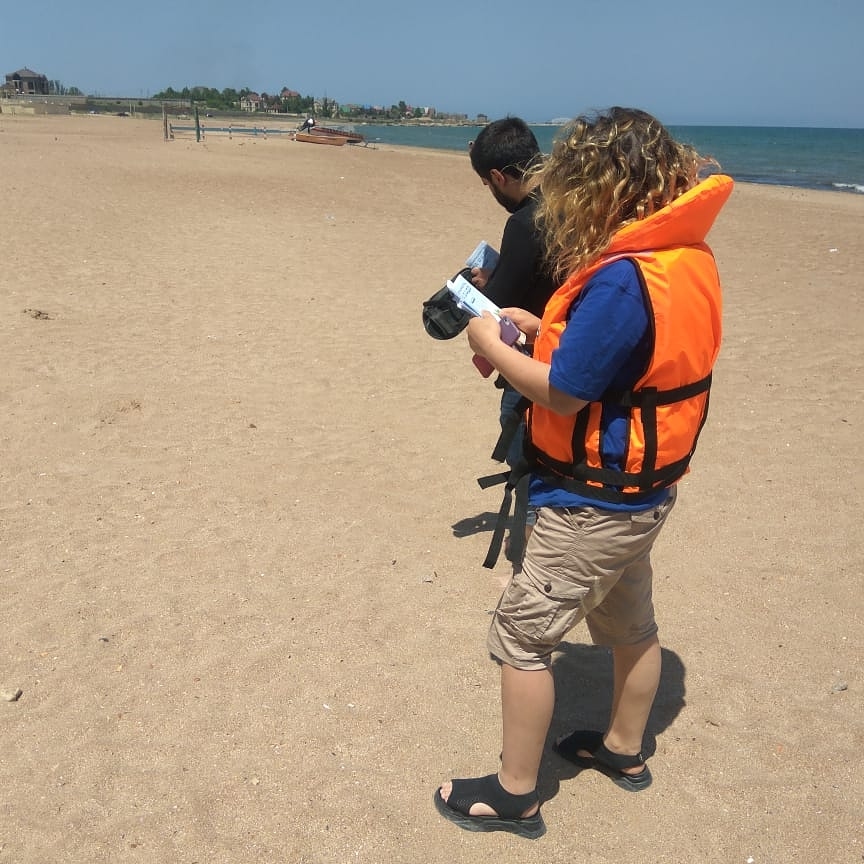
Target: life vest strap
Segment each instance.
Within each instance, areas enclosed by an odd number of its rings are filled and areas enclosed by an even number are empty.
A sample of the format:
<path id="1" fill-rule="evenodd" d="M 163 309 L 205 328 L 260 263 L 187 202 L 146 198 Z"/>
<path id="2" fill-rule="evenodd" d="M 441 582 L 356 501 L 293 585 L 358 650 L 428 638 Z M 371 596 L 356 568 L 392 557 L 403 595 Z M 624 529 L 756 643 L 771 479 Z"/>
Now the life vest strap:
<path id="1" fill-rule="evenodd" d="M 533 469 L 532 473 L 549 484 L 581 496 L 608 503 L 622 503 L 635 504 L 652 497 L 664 488 L 671 486 L 684 474 L 691 459 L 692 453 L 660 469 L 648 470 L 636 473 L 623 472 L 607 468 L 593 468 L 583 463 L 575 466 L 552 462 L 544 456 Z M 622 491 L 629 487 L 636 491 Z M 591 485 L 592 481 L 603 486 Z M 556 471 L 556 464 L 561 470 Z"/>
<path id="2" fill-rule="evenodd" d="M 527 462 L 520 460 L 510 472 L 477 479 L 482 488 L 488 488 L 505 480 L 505 490 L 483 567 L 489 569 L 494 568 L 500 555 L 514 494 L 521 482 L 525 494 L 516 494 L 517 505 L 511 528 L 511 557 L 515 560 L 520 560 L 524 551 L 525 526 L 527 518 L 527 485 L 530 468 Z"/>
<path id="3" fill-rule="evenodd" d="M 648 405 L 660 406 L 672 404 L 692 398 L 710 389 L 712 377 L 711 373 L 698 381 L 667 390 L 658 390 L 654 388 L 644 388 L 637 391 L 630 390 L 606 393 L 602 398 L 600 402 L 628 408 L 641 407 Z"/>
<path id="4" fill-rule="evenodd" d="M 503 420 L 501 432 L 491 455 L 492 459 L 500 463 L 506 461 L 510 446 L 524 417 L 526 411 L 532 402 L 523 396 L 518 401 L 511 412 Z"/>
<path id="5" fill-rule="evenodd" d="M 561 462 L 542 452 L 529 439 L 525 444 L 525 456 L 533 465 L 533 472 L 545 482 L 570 492 L 602 502 L 636 504 L 652 497 L 661 490 L 675 483 L 686 471 L 696 446 L 696 439 L 688 453 L 676 461 L 658 468 L 657 411 L 658 406 L 678 403 L 710 391 L 711 372 L 698 381 L 665 390 L 649 387 L 632 390 L 605 393 L 600 401 L 601 405 L 640 409 L 644 438 L 641 470 L 632 472 L 600 466 L 587 465 L 586 440 L 590 420 L 589 405 L 582 409 L 576 416 L 571 439 L 573 462 Z M 704 424 L 707 413 L 707 396 L 699 429 Z"/>
<path id="6" fill-rule="evenodd" d="M 510 531 L 509 560 L 514 563 L 521 562 L 524 556 L 526 541 L 526 531 L 528 512 L 528 495 L 529 477 L 526 473 L 517 483 L 514 492 L 514 509 Z"/>
<path id="7" fill-rule="evenodd" d="M 509 515 L 512 501 L 512 487 L 508 484 L 505 488 L 504 496 L 496 521 L 495 526 L 488 550 L 482 566 L 488 569 L 494 569 L 502 548 L 507 519 Z"/>
<path id="8" fill-rule="evenodd" d="M 521 461 L 509 471 L 478 478 L 477 482 L 483 490 L 502 483 L 506 484 L 503 500 L 495 524 L 491 541 L 483 566 L 493 570 L 499 557 L 515 491 L 515 504 L 511 528 L 510 557 L 514 560 L 521 560 L 524 550 L 528 503 L 528 464 Z M 531 403 L 526 397 L 522 396 L 508 415 L 503 419 L 501 432 L 491 455 L 492 459 L 498 462 L 506 461 L 510 447 L 527 410 Z M 514 473 L 518 467 L 519 473 Z"/>
<path id="9" fill-rule="evenodd" d="M 486 489 L 496 485 L 506 483 L 510 475 L 510 471 L 504 471 L 492 475 L 488 475 L 476 479 L 481 489 Z"/>

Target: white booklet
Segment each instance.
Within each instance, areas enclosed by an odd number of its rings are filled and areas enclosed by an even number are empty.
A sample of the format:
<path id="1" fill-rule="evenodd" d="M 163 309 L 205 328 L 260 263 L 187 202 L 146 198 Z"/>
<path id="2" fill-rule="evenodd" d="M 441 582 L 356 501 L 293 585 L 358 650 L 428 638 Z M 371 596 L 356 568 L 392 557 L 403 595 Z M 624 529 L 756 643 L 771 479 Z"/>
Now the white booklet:
<path id="1" fill-rule="evenodd" d="M 447 281 L 447 288 L 457 301 L 458 305 L 474 316 L 481 317 L 484 311 L 488 311 L 497 318 L 501 317 L 499 307 L 495 304 L 460 274 Z"/>

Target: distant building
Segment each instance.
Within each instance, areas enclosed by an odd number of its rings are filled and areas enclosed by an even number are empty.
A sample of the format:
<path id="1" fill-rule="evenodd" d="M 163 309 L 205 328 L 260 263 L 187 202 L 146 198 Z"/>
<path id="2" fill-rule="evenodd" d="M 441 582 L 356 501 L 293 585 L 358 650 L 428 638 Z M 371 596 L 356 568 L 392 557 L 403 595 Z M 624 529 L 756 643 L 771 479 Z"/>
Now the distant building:
<path id="1" fill-rule="evenodd" d="M 255 112 L 261 109 L 261 97 L 256 92 L 250 92 L 240 98 L 240 106 L 241 110 L 249 112 Z"/>
<path id="2" fill-rule="evenodd" d="M 46 76 L 35 72 L 27 68 L 23 68 L 15 72 L 6 75 L 6 90 L 17 95 L 49 95 L 49 82 Z"/>

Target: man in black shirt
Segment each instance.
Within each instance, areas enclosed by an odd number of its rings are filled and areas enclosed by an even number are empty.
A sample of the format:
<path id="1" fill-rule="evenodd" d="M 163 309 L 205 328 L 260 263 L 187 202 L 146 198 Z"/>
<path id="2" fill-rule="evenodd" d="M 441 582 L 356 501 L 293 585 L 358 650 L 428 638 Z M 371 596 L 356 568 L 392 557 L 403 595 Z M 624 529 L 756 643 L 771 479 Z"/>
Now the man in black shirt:
<path id="1" fill-rule="evenodd" d="M 533 181 L 526 179 L 525 172 L 542 157 L 536 138 L 524 121 L 514 116 L 491 122 L 481 130 L 470 151 L 472 167 L 498 203 L 510 213 L 501 240 L 499 261 L 491 272 L 476 267 L 472 272 L 472 283 L 500 307 L 516 306 L 541 317 L 547 301 L 557 286 L 544 263 L 542 239 L 534 224 L 534 215 L 537 203 L 533 193 Z"/>
<path id="2" fill-rule="evenodd" d="M 526 123 L 518 117 L 508 117 L 492 122 L 483 128 L 470 148 L 471 165 L 498 203 L 511 214 L 506 222 L 500 246 L 500 258 L 492 271 L 474 267 L 471 274 L 471 282 L 499 307 L 519 307 L 542 317 L 546 302 L 557 287 L 544 260 L 542 237 L 535 226 L 534 215 L 537 203 L 533 181 L 525 174 L 542 156 L 536 138 Z M 521 395 L 500 376 L 495 384 L 502 389 L 500 422 L 503 428 L 518 406 Z M 507 462 L 511 467 L 521 456 L 525 422 L 519 424 L 507 454 Z M 527 477 L 517 488 L 517 513 L 525 506 Z M 509 558 L 518 564 L 523 544 L 511 542 Z"/>

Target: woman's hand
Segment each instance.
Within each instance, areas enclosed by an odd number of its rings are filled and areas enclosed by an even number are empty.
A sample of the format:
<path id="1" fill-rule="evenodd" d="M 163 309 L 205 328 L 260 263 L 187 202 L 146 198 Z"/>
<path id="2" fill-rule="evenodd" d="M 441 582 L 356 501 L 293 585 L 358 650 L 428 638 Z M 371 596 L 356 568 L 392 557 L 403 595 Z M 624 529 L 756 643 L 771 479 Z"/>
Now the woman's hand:
<path id="1" fill-rule="evenodd" d="M 541 323 L 541 319 L 526 310 L 515 307 L 507 307 L 500 310 L 502 316 L 510 319 L 526 336 L 526 340 L 527 344 L 532 344 L 535 340 L 539 328 Z"/>
<path id="2" fill-rule="evenodd" d="M 471 317 L 467 327 L 467 333 L 469 345 L 475 354 L 486 357 L 491 347 L 502 342 L 499 320 L 488 312 L 484 312 L 482 317 Z"/>

